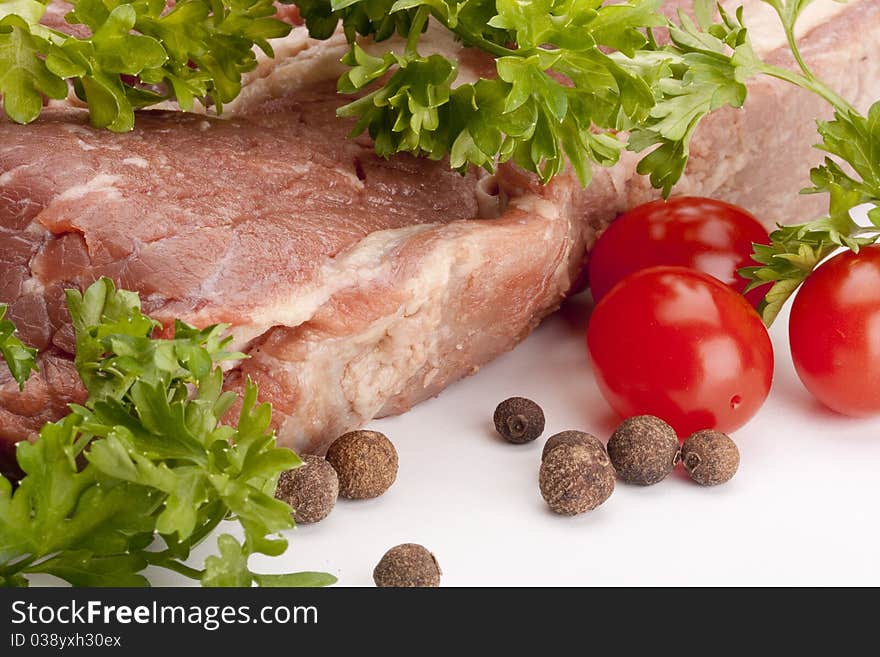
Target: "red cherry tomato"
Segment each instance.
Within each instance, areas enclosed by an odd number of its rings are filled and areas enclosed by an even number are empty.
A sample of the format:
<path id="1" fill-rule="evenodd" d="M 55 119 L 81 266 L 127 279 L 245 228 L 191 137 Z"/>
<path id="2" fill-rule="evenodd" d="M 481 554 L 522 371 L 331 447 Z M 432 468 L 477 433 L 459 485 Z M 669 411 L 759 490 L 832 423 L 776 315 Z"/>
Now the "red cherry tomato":
<path id="1" fill-rule="evenodd" d="M 791 351 L 797 373 L 808 390 L 824 404 L 841 413 L 853 416 L 864 416 L 880 412 L 880 246 L 862 248 L 859 254 L 847 251 L 829 260 L 808 277 L 795 299 L 790 316 L 789 330 Z"/>
<path id="2" fill-rule="evenodd" d="M 623 418 L 646 414 L 655 415 L 671 424 L 682 439 L 697 430 L 712 428 L 727 432 L 735 430 L 751 419 L 764 403 L 771 387 L 774 359 L 770 338 L 759 316 L 742 296 L 705 273 L 681 267 L 655 267 L 632 274 L 612 289 L 595 308 L 588 327 L 587 342 L 600 390 L 613 409 Z"/>
<path id="3" fill-rule="evenodd" d="M 591 253 L 588 270 L 593 296 L 597 303 L 617 283 L 633 272 L 653 266 L 674 265 L 700 270 L 717 278 L 742 294 L 748 282 L 737 274 L 738 269 L 756 264 L 752 261 L 753 243 L 770 244 L 768 232 L 750 213 L 736 206 L 717 200 L 695 197 L 678 197 L 665 201 L 661 200 L 645 204 L 623 214 L 602 234 Z M 757 306 L 766 291 L 758 289 L 746 295 L 753 306 Z"/>

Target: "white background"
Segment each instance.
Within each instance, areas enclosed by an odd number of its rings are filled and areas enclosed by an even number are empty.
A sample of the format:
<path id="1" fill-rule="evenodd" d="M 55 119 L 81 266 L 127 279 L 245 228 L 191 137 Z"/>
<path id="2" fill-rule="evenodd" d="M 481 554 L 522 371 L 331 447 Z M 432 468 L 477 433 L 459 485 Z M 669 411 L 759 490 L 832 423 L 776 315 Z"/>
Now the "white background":
<path id="1" fill-rule="evenodd" d="M 591 304 L 575 299 L 547 321 L 517 349 L 401 417 L 373 422 L 370 428 L 385 432 L 398 448 L 401 466 L 396 484 L 383 496 L 372 501 L 340 501 L 327 520 L 290 531 L 291 549 L 280 559 L 254 559 L 251 567 L 263 570 L 323 570 L 337 575 L 342 585 L 372 585 L 372 569 L 387 549 L 402 542 L 422 543 L 434 552 L 443 570 L 442 585 L 880 585 L 878 506 L 880 499 L 880 420 L 854 420 L 825 411 L 803 389 L 792 367 L 787 342 L 787 315 L 781 316 L 772 330 L 777 360 L 774 386 L 768 402 L 756 418 L 733 436 L 741 451 L 741 468 L 731 483 L 708 490 L 691 483 L 679 470 L 664 481 L 648 489 L 619 483 L 612 497 L 595 511 L 571 519 L 550 513 L 539 493 L 537 481 L 541 450 L 546 437 L 565 429 L 586 430 L 607 439 L 617 423 L 596 388 L 586 354 L 584 330 Z M 491 416 L 498 401 L 517 394 L 540 402 L 548 419 L 544 436 L 530 445 L 509 445 L 494 433 Z M 174 574 L 149 573 L 155 584 L 184 585 Z M 211 540 L 199 556 L 216 547 Z"/>

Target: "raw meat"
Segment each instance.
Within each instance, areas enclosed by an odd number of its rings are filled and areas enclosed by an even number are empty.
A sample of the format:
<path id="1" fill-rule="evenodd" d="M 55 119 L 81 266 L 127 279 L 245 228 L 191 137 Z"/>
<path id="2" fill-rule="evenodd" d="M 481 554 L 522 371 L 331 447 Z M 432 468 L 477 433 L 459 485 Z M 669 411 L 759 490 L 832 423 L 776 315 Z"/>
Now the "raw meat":
<path id="1" fill-rule="evenodd" d="M 304 452 L 321 452 L 332 438 L 377 416 L 402 412 L 519 343 L 565 296 L 595 235 L 622 210 L 656 195 L 634 172 L 636 158 L 628 155 L 610 171 L 597 171 L 594 184 L 584 192 L 569 175 L 544 188 L 511 166 L 494 177 L 452 174 L 445 165 L 402 156 L 387 161 L 376 158 L 367 140 L 346 140 L 349 124 L 333 118 L 338 99 L 332 80 L 339 72 L 343 41 L 312 42 L 300 27 L 277 48 L 279 61 L 263 61 L 224 120 L 177 112 L 142 112 L 134 133 L 119 136 L 90 129 L 83 109 L 54 107 L 30 127 L 0 122 L 0 300 L 7 302 L 25 340 L 41 349 L 41 371 L 20 395 L 4 370 L 0 377 L 0 444 L 26 438 L 80 396 L 70 364 L 72 337 L 61 299 L 64 286 L 84 286 L 102 274 L 141 294 L 147 310 L 165 323 L 175 317 L 200 325 L 226 321 L 250 358 L 228 375 L 233 387 L 249 376 L 259 384 L 262 398 L 274 404 L 280 441 Z M 814 118 L 826 112 L 821 102 L 780 82 L 757 80 L 745 111 L 721 111 L 705 122 L 694 143 L 692 163 L 677 191 L 715 196 L 746 206 L 767 222 L 809 219 L 821 210 L 822 199 L 797 199 L 815 155 Z M 813 4 L 803 39 L 804 54 L 820 74 L 862 106 L 880 95 L 880 62 L 868 56 L 880 34 L 880 3 L 863 0 L 843 5 L 825 1 Z M 785 64 L 784 41 L 758 1 L 746 2 L 759 51 Z M 482 72 L 487 64 L 478 54 L 459 51 L 466 70 Z M 438 49 L 460 49 L 431 32 L 426 41 Z"/>

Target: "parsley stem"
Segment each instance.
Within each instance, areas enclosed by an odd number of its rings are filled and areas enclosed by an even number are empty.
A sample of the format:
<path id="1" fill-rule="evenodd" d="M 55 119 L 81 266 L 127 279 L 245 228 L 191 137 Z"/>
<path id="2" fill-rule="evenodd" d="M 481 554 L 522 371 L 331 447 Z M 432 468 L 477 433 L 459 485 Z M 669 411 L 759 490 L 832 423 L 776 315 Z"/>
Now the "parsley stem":
<path id="1" fill-rule="evenodd" d="M 467 46 L 475 46 L 488 53 L 497 57 L 504 57 L 508 56 L 523 57 L 532 54 L 532 51 L 527 51 L 516 49 L 511 49 L 494 43 L 477 34 L 467 31 L 461 27 L 461 22 L 457 23 L 454 27 L 440 14 L 435 10 L 431 10 L 431 16 L 449 30 L 459 37 Z"/>
<path id="2" fill-rule="evenodd" d="M 815 81 L 816 77 L 807 65 L 801 54 L 800 49 L 793 31 L 790 27 L 786 27 L 786 36 L 791 51 L 800 69 L 807 78 Z"/>
<path id="3" fill-rule="evenodd" d="M 787 7 L 776 0 L 772 0 L 768 2 L 776 12 L 783 26 L 789 48 L 801 72 L 798 74 L 783 68 L 764 64 L 760 69 L 766 74 L 786 81 L 817 94 L 828 102 L 839 111 L 846 114 L 857 113 L 854 107 L 847 101 L 828 87 L 816 77 L 803 58 L 797 40 L 794 29 L 797 18 L 797 13 L 790 17 L 786 12 Z"/>
<path id="4" fill-rule="evenodd" d="M 186 540 L 187 544 L 191 547 L 198 545 L 216 528 L 225 517 L 223 513 L 219 514 L 215 513 L 203 524 L 194 531 Z M 161 562 L 168 558 L 176 552 L 172 547 L 158 552 L 147 553 L 147 559 L 151 562 Z"/>
<path id="5" fill-rule="evenodd" d="M 165 568 L 195 580 L 200 580 L 205 571 L 192 568 L 176 560 L 169 560 L 165 561 L 148 559 L 152 565 L 154 565 Z"/>
<path id="6" fill-rule="evenodd" d="M 413 20 L 407 40 L 405 51 L 407 55 L 417 55 L 417 45 L 431 12 L 429 6 L 423 5 L 418 10 Z"/>
<path id="7" fill-rule="evenodd" d="M 792 7 L 786 6 L 778 0 L 765 0 L 774 10 L 778 16 L 784 30 L 789 48 L 798 66 L 806 78 L 811 80 L 816 81 L 816 77 L 807 65 L 801 54 L 800 50 L 794 30 L 800 8 L 793 14 L 789 11 Z"/>
<path id="8" fill-rule="evenodd" d="M 857 114 L 857 110 L 846 100 L 817 79 L 779 67 L 763 64 L 760 68 L 761 72 L 775 78 L 783 80 L 802 88 L 811 91 L 824 99 L 843 114 Z"/>
<path id="9" fill-rule="evenodd" d="M 0 574 L 7 576 L 16 574 L 26 569 L 39 558 L 35 556 L 31 556 L 20 560 L 12 564 L 0 567 Z"/>

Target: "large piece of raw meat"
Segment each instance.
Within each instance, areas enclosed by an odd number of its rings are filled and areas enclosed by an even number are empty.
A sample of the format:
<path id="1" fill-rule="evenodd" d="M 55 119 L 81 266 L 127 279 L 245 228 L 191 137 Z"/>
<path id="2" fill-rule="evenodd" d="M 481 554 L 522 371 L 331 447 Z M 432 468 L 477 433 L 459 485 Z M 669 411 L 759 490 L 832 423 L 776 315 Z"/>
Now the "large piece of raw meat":
<path id="1" fill-rule="evenodd" d="M 176 317 L 199 326 L 226 321 L 249 358 L 229 374 L 233 387 L 249 376 L 259 384 L 262 398 L 273 403 L 281 442 L 307 452 L 321 451 L 337 435 L 381 415 L 403 412 L 517 344 L 564 299 L 595 236 L 618 212 L 656 195 L 634 172 L 636 157 L 628 155 L 610 171 L 597 171 L 593 185 L 584 192 L 568 175 L 543 188 L 510 166 L 494 177 L 451 174 L 446 165 L 402 156 L 386 161 L 375 157 L 367 140 L 346 140 L 350 125 L 333 117 L 344 41 L 312 42 L 300 27 L 278 47 L 278 60 L 262 62 L 225 119 L 175 112 L 142 112 L 133 133 L 118 135 L 89 128 L 85 111 L 70 107 L 52 108 L 29 127 L 0 121 L 0 300 L 9 303 L 24 340 L 40 348 L 40 371 L 20 394 L 4 369 L 0 376 L 0 443 L 8 447 L 64 412 L 66 403 L 82 398 L 70 360 L 73 343 L 61 292 L 105 274 L 141 294 L 146 310 L 164 322 Z M 814 118 L 828 113 L 820 101 L 781 82 L 762 79 L 754 82 L 745 111 L 721 110 L 706 121 L 693 143 L 693 158 L 677 192 L 715 196 L 747 207 L 766 222 L 808 220 L 821 211 L 822 198 L 798 198 L 816 155 Z M 880 95 L 880 61 L 872 52 L 880 36 L 880 2 L 861 0 L 846 4 L 817 0 L 802 23 L 802 50 L 818 74 L 862 107 Z M 757 50 L 772 61 L 788 62 L 783 37 L 765 4 L 750 0 L 744 2 Z M 478 53 L 459 52 L 466 69 L 486 66 Z M 459 50 L 432 32 L 425 37 L 429 48 Z"/>

